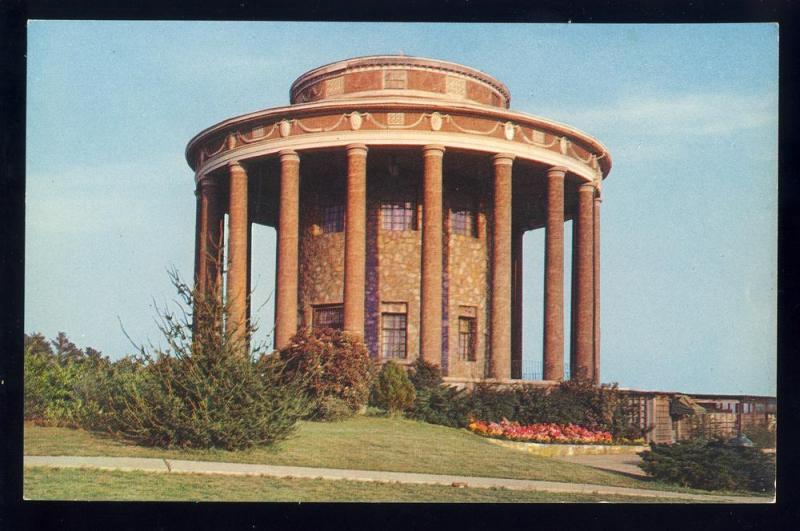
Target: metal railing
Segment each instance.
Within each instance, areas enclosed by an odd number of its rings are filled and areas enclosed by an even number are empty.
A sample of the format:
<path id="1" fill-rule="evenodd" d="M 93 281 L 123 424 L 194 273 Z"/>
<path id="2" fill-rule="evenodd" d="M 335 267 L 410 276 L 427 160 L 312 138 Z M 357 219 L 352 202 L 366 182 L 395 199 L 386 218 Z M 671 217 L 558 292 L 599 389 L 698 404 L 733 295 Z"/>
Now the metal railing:
<path id="1" fill-rule="evenodd" d="M 543 379 L 543 364 L 542 360 L 530 359 L 524 359 L 522 360 L 512 360 L 512 375 L 520 375 L 521 380 L 530 381 L 539 381 Z M 564 366 L 564 379 L 566 380 L 570 378 L 570 367 L 569 362 L 565 361 Z"/>

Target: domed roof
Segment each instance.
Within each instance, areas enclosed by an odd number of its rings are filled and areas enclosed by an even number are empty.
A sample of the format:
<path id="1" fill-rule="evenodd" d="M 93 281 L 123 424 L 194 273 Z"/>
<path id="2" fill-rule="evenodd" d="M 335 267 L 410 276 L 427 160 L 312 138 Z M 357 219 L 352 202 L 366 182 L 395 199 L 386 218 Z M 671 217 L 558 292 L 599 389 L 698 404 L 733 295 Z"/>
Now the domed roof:
<path id="1" fill-rule="evenodd" d="M 451 62 L 401 55 L 379 55 L 348 59 L 319 67 L 305 73 L 296 79 L 290 89 L 290 100 L 292 104 L 335 99 L 346 99 L 363 97 L 398 96 L 465 102 L 508 109 L 510 102 L 510 94 L 508 88 L 498 80 L 478 70 Z"/>

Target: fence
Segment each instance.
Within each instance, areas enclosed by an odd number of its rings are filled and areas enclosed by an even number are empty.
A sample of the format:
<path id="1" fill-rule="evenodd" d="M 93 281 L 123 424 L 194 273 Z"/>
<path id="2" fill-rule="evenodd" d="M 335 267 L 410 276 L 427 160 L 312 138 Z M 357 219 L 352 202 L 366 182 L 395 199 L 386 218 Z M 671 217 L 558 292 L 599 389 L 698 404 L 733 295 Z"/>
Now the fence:
<path id="1" fill-rule="evenodd" d="M 524 359 L 520 360 L 512 360 L 511 369 L 513 375 L 521 375 L 521 379 L 525 381 L 541 381 L 543 378 L 543 363 L 541 360 L 531 359 Z M 564 379 L 566 380 L 570 378 L 570 366 L 568 362 L 564 362 Z"/>

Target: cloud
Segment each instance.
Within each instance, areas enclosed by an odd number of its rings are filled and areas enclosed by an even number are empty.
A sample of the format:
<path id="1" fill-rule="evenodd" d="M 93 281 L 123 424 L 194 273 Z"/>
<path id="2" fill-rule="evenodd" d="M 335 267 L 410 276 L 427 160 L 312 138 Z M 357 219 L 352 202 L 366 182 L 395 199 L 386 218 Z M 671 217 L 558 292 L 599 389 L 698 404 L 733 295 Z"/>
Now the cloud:
<path id="1" fill-rule="evenodd" d="M 752 95 L 742 95 L 727 93 L 695 93 L 662 98 L 648 97 L 623 99 L 608 105 L 574 113 L 568 120 L 584 129 L 624 128 L 629 132 L 643 132 L 648 135 L 674 135 L 691 136 L 714 135 L 725 136 L 748 130 L 767 127 L 777 128 L 777 98 L 774 94 Z"/>

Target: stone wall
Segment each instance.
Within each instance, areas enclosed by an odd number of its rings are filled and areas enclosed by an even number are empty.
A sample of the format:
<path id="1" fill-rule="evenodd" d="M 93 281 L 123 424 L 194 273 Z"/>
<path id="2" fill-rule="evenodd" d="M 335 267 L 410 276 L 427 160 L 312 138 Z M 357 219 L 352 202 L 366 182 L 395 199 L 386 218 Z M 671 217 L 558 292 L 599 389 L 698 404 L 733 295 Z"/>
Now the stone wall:
<path id="1" fill-rule="evenodd" d="M 300 217 L 300 233 L 298 303 L 301 313 L 300 326 L 311 326 L 313 306 L 324 304 L 343 304 L 344 256 L 344 232 L 322 233 L 322 211 L 318 195 L 307 193 L 301 198 Z"/>
<path id="2" fill-rule="evenodd" d="M 395 360 L 401 363 L 415 361 L 419 355 L 420 292 L 421 237 L 421 230 L 407 231 L 388 231 L 378 229 L 378 257 L 380 296 L 381 303 L 407 303 L 407 360 Z"/>
<path id="3" fill-rule="evenodd" d="M 366 284 L 365 301 L 365 341 L 372 357 L 379 357 L 381 341 L 381 312 L 405 308 L 407 315 L 407 329 L 406 358 L 397 362 L 409 364 L 419 357 L 421 297 L 422 206 L 416 171 L 404 177 L 391 179 L 384 175 L 368 175 Z M 489 280 L 487 214 L 486 200 L 482 191 L 464 185 L 456 175 L 445 182 L 444 199 L 443 331 L 441 364 L 446 376 L 480 378 L 485 377 L 485 354 L 487 349 Z M 304 193 L 301 202 L 301 216 L 299 303 L 302 326 L 311 326 L 314 305 L 343 304 L 345 232 L 322 233 L 323 204 L 335 203 L 340 194 L 338 179 L 332 178 L 328 181 L 332 191 L 329 197 L 317 185 Z M 382 199 L 397 199 L 417 201 L 415 230 L 383 230 L 380 208 Z M 450 195 L 460 186 L 468 191 L 475 205 L 475 233 L 471 236 L 452 233 L 450 210 L 454 205 Z M 460 315 L 476 317 L 476 359 L 472 361 L 459 359 L 458 338 L 458 319 Z"/>
<path id="4" fill-rule="evenodd" d="M 448 229 L 449 236 L 447 240 L 448 266 L 447 276 L 448 280 L 448 344 L 447 375 L 470 378 L 484 378 L 485 357 L 488 326 L 487 315 L 488 260 L 486 232 L 479 227 L 485 226 L 485 211 L 480 211 L 477 216 L 478 230 L 477 237 L 454 234 Z M 473 361 L 460 359 L 458 345 L 458 316 L 476 317 L 477 333 L 475 349 L 477 358 Z M 449 208 L 446 212 L 449 227 Z"/>

